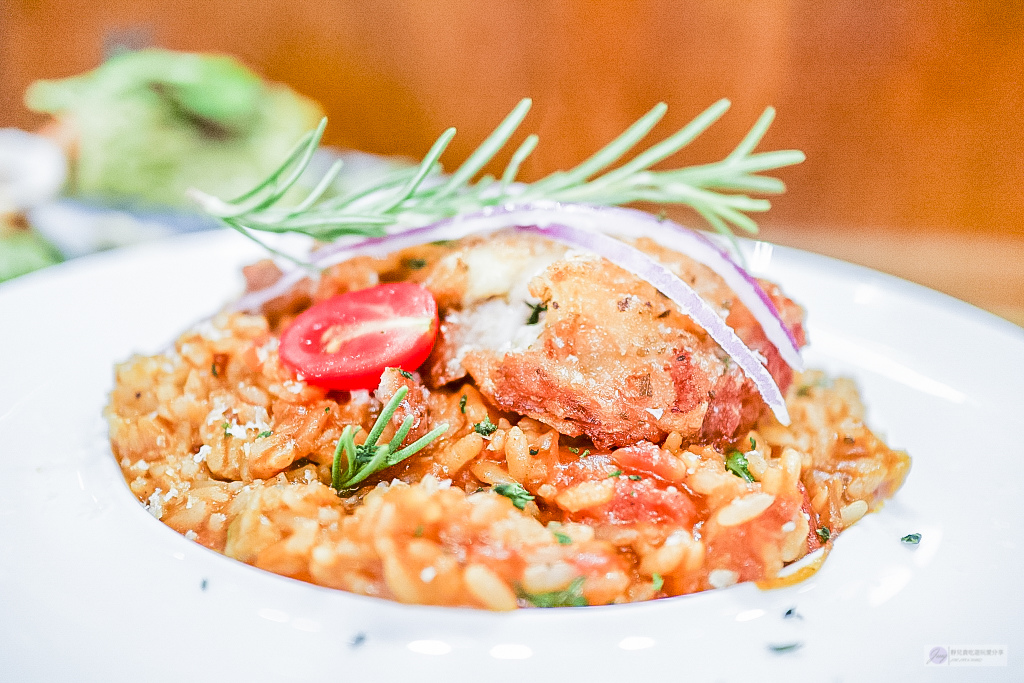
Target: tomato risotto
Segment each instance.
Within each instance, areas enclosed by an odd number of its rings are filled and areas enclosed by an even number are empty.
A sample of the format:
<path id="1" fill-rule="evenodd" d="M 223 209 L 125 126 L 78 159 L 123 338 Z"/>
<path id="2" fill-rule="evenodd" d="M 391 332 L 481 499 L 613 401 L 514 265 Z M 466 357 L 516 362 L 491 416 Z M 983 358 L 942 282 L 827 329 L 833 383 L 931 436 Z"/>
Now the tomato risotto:
<path id="1" fill-rule="evenodd" d="M 352 257 L 249 311 L 228 310 L 184 333 L 166 354 L 131 359 L 119 366 L 107 413 L 112 447 L 131 490 L 153 516 L 197 543 L 256 567 L 315 584 L 407 603 L 498 609 L 625 603 L 681 595 L 748 581 L 774 583 L 785 566 L 833 543 L 839 534 L 897 491 L 911 466 L 908 454 L 890 449 L 864 424 L 862 404 L 851 381 L 791 369 L 749 308 L 715 271 L 647 239 L 630 243 L 691 286 L 751 352 L 785 397 L 784 409 L 772 409 L 750 373 L 657 287 L 609 260 L 538 234 L 509 231 L 407 248 L 382 258 Z M 804 343 L 803 310 L 769 282 L 759 283 L 797 347 Z M 282 275 L 268 260 L 245 269 L 251 290 L 267 286 Z"/>

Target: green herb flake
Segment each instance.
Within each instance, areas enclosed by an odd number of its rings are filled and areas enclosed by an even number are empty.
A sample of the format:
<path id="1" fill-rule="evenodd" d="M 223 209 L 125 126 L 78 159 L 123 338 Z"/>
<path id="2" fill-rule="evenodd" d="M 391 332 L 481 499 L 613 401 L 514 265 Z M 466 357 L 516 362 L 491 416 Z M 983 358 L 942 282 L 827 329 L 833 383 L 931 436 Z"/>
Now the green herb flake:
<path id="1" fill-rule="evenodd" d="M 821 527 L 816 530 L 816 534 L 822 544 L 828 542 L 831 536 L 831 530 L 827 527 Z"/>
<path id="2" fill-rule="evenodd" d="M 917 545 L 920 543 L 922 536 L 920 533 L 912 533 L 904 536 L 900 539 L 902 543 L 909 545 Z"/>
<path id="3" fill-rule="evenodd" d="M 271 436 L 273 432 L 269 430 L 261 432 L 256 436 L 257 439 L 264 438 Z"/>
<path id="4" fill-rule="evenodd" d="M 222 427 L 224 434 L 224 438 L 229 438 L 233 435 L 229 431 L 232 425 L 228 422 L 223 422 Z"/>
<path id="5" fill-rule="evenodd" d="M 467 402 L 468 399 L 466 394 L 464 394 L 460 397 L 459 406 L 460 412 L 465 415 Z"/>
<path id="6" fill-rule="evenodd" d="M 534 448 L 530 448 L 528 453 L 532 456 L 535 456 L 539 454 L 539 450 Z"/>
<path id="7" fill-rule="evenodd" d="M 414 417 L 408 416 L 388 443 L 379 445 L 378 441 L 408 391 L 408 387 L 402 386 L 382 409 L 363 444 L 356 444 L 354 438 L 360 429 L 360 425 L 349 425 L 345 427 L 336 445 L 332 467 L 332 487 L 340 492 L 351 489 L 367 478 L 408 458 L 428 445 L 448 429 L 448 424 L 441 424 L 409 445 L 401 449 L 401 444 L 413 427 Z"/>
<path id="8" fill-rule="evenodd" d="M 540 313 L 547 310 L 547 305 L 542 303 L 532 304 L 528 302 L 523 302 L 531 308 L 531 313 L 526 322 L 526 325 L 535 325 L 539 323 L 540 317 Z"/>
<path id="9" fill-rule="evenodd" d="M 791 642 L 793 643 L 777 644 L 769 644 L 768 648 L 772 653 L 780 654 L 792 652 L 802 647 L 802 643 L 798 642 Z"/>
<path id="10" fill-rule="evenodd" d="M 588 450 L 584 450 L 580 455 L 581 458 L 586 457 L 590 455 L 590 451 Z"/>
<path id="11" fill-rule="evenodd" d="M 575 447 L 568 447 L 568 450 L 574 454 L 578 454 L 580 453 L 580 449 Z"/>
<path id="12" fill-rule="evenodd" d="M 557 531 L 553 531 L 553 534 L 560 545 L 571 545 L 572 541 L 571 537 L 567 534 L 561 531 L 555 530 Z"/>
<path id="13" fill-rule="evenodd" d="M 406 267 L 410 269 L 416 270 L 421 269 L 427 265 L 427 260 L 420 258 L 410 258 L 403 261 L 403 262 Z"/>
<path id="14" fill-rule="evenodd" d="M 534 496 L 529 493 L 526 489 L 516 482 L 510 483 L 499 483 L 493 487 L 494 492 L 510 499 L 515 507 L 521 510 L 525 509 L 527 503 L 534 500 Z"/>
<path id="15" fill-rule="evenodd" d="M 541 608 L 566 607 L 587 606 L 588 602 L 581 591 L 585 580 L 584 577 L 577 577 L 564 590 L 532 594 L 524 591 L 521 587 L 517 587 L 517 595 L 536 607 Z"/>
<path id="16" fill-rule="evenodd" d="M 325 407 L 324 411 L 325 413 L 329 413 L 331 410 L 332 409 L 328 406 L 329 407 Z"/>
<path id="17" fill-rule="evenodd" d="M 423 536 L 425 530 L 423 524 L 418 524 L 413 533 L 414 537 L 419 538 Z"/>
<path id="18" fill-rule="evenodd" d="M 399 369 L 399 373 L 404 377 L 407 379 L 412 380 L 414 379 L 413 374 L 403 369 Z"/>
<path id="19" fill-rule="evenodd" d="M 756 441 L 753 437 L 749 437 L 750 447 L 750 451 L 756 450 Z"/>
<path id="20" fill-rule="evenodd" d="M 482 436 L 489 436 L 495 432 L 498 428 L 492 421 L 491 423 L 489 416 L 483 419 L 483 421 L 479 422 L 474 425 L 474 431 Z"/>
<path id="21" fill-rule="evenodd" d="M 211 363 L 211 373 L 213 377 L 219 377 L 218 371 L 217 368 L 217 364 L 218 363 L 215 362 Z"/>
<path id="22" fill-rule="evenodd" d="M 664 584 L 664 580 L 660 573 L 652 573 L 652 587 L 655 592 L 659 591 L 663 588 Z"/>
<path id="23" fill-rule="evenodd" d="M 607 475 L 607 478 L 613 478 L 621 476 L 624 472 L 620 469 L 617 469 Z"/>
<path id="24" fill-rule="evenodd" d="M 637 475 L 633 474 L 635 475 L 629 475 L 628 478 L 633 481 L 639 481 L 643 480 L 641 475 Z"/>
<path id="25" fill-rule="evenodd" d="M 748 468 L 748 462 L 746 456 L 738 451 L 735 451 L 728 456 L 726 463 L 726 470 L 750 483 L 756 482 Z"/>

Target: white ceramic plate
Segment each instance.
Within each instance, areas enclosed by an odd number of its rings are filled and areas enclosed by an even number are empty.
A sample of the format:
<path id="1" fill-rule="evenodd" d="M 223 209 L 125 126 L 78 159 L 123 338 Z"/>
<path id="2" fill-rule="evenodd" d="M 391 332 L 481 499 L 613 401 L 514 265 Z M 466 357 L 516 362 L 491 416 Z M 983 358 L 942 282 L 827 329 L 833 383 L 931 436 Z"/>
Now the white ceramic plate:
<path id="1" fill-rule="evenodd" d="M 639 680 L 648 675 L 670 680 L 1020 680 L 1024 667 L 1022 514 L 1024 495 L 1024 332 L 956 300 L 874 272 L 801 252 L 760 245 L 751 252 L 755 268 L 778 281 L 809 310 L 808 364 L 854 376 L 862 386 L 871 425 L 913 456 L 913 471 L 893 501 L 843 534 L 821 572 L 795 587 L 764 592 L 751 585 L 644 604 L 495 614 L 468 610 L 408 607 L 307 585 L 236 563 L 187 540 L 149 516 L 130 494 L 108 449 L 101 415 L 115 364 L 135 352 L 155 354 L 190 324 L 218 309 L 241 289 L 238 267 L 260 255 L 234 234 L 207 233 L 78 260 L 0 286 L 0 677 L 4 681 L 359 680 L 548 680 Z M 1000 650 L 1007 665 L 938 672 L 927 657 L 935 647 Z M 922 533 L 918 547 L 901 545 L 902 535 Z"/>

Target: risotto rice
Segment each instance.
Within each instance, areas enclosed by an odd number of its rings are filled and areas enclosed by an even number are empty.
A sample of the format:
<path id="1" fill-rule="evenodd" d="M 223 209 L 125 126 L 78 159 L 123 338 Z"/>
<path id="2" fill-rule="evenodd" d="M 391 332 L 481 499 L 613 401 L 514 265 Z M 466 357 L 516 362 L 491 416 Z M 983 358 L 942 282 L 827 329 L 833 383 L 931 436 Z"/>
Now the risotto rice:
<path id="1" fill-rule="evenodd" d="M 418 247 L 381 260 L 360 258 L 333 267 L 316 282 L 308 280 L 254 314 L 227 311 L 185 333 L 165 355 L 132 358 L 118 367 L 107 415 L 112 446 L 130 489 L 155 517 L 199 544 L 256 567 L 315 584 L 407 603 L 474 607 L 495 610 L 635 602 L 775 578 L 785 566 L 824 546 L 897 491 L 910 468 L 908 454 L 888 448 L 866 425 L 854 383 L 812 371 L 782 378 L 792 423 L 783 427 L 760 401 L 739 395 L 731 413 L 720 380 L 686 410 L 657 406 L 661 375 L 648 373 L 635 394 L 623 393 L 630 379 L 616 370 L 659 354 L 655 338 L 642 353 L 610 352 L 610 336 L 601 337 L 601 350 L 589 352 L 576 340 L 580 376 L 543 393 L 511 382 L 513 359 L 526 377 L 545 368 L 529 349 L 557 347 L 557 325 L 566 322 L 570 278 L 599 275 L 597 296 L 621 313 L 636 301 L 639 315 L 667 304 L 627 273 L 538 242 L 528 246 L 529 292 L 519 292 L 517 282 L 472 293 L 471 251 L 499 243 L 470 241 Z M 399 279 L 425 283 L 439 303 L 445 326 L 433 356 L 415 374 L 386 369 L 375 391 L 331 391 L 306 382 L 278 359 L 279 333 L 300 310 L 337 294 Z M 449 430 L 415 455 L 343 493 L 331 488 L 333 452 L 345 426 L 359 425 L 356 443 L 364 441 L 382 406 L 404 386 L 408 391 L 381 439 L 388 441 L 407 415 L 416 419 L 406 444 L 445 422 Z M 487 306 L 522 307 L 523 298 L 549 306 L 532 339 L 516 338 L 523 325 L 498 342 L 472 340 L 474 315 L 508 315 Z M 714 275 L 682 256 L 657 254 L 741 326 L 745 313 Z M 689 349 L 707 341 L 678 312 L 654 312 L 660 334 L 691 340 Z M 572 387 L 583 386 L 587 400 L 601 401 L 603 377 L 623 398 L 608 413 L 580 413 Z M 729 362 L 710 352 L 700 362 L 712 378 L 728 377 Z M 273 268 L 265 264 L 249 271 L 249 279 L 274 278 Z M 799 322 L 803 312 L 777 294 Z M 586 328 L 577 316 L 572 333 Z"/>

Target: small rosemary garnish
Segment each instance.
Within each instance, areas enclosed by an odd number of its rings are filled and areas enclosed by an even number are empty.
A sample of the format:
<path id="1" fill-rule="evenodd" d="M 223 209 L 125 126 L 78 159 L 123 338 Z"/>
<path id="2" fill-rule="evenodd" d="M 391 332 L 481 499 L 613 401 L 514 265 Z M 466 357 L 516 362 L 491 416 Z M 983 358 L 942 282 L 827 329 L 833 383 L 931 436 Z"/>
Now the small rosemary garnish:
<path id="1" fill-rule="evenodd" d="M 403 385 L 394 395 L 382 410 L 363 444 L 356 444 L 353 440 L 360 427 L 356 425 L 346 426 L 336 446 L 332 468 L 332 487 L 339 491 L 351 489 L 370 476 L 394 465 L 416 453 L 449 429 L 447 423 L 438 426 L 411 444 L 399 450 L 402 442 L 412 427 L 414 420 L 412 416 L 407 417 L 388 444 L 377 444 L 378 440 L 408 391 Z"/>
<path id="2" fill-rule="evenodd" d="M 687 125 L 615 168 L 610 168 L 633 150 L 663 117 L 668 107 L 661 102 L 614 140 L 570 171 L 557 171 L 531 184 L 515 182 L 520 166 L 537 145 L 538 136 L 529 134 L 512 155 L 499 179 L 487 175 L 472 182 L 489 162 L 505 147 L 531 108 L 531 100 L 524 98 L 453 174 L 444 176 L 438 161 L 456 133 L 451 127 L 440 136 L 417 167 L 400 168 L 373 184 L 334 196 L 327 196 L 342 166 L 337 161 L 305 199 L 293 206 L 278 205 L 308 166 L 325 130 L 326 120 L 302 138 L 277 170 L 247 193 L 227 201 L 192 188 L 189 193 L 205 212 L 276 254 L 256 237 L 254 232 L 297 232 L 325 242 L 346 235 L 377 236 L 429 224 L 444 218 L 490 206 L 546 201 L 617 205 L 641 201 L 662 204 L 690 205 L 717 231 L 733 241 L 733 228 L 756 234 L 757 226 L 748 213 L 768 211 L 771 203 L 741 193 L 779 194 L 785 190 L 782 180 L 758 174 L 799 163 L 805 155 L 794 150 L 753 153 L 774 118 L 774 109 L 768 108 L 732 152 L 719 162 L 667 170 L 650 169 L 690 143 L 723 115 L 731 104 L 725 99 L 716 102 Z"/>

